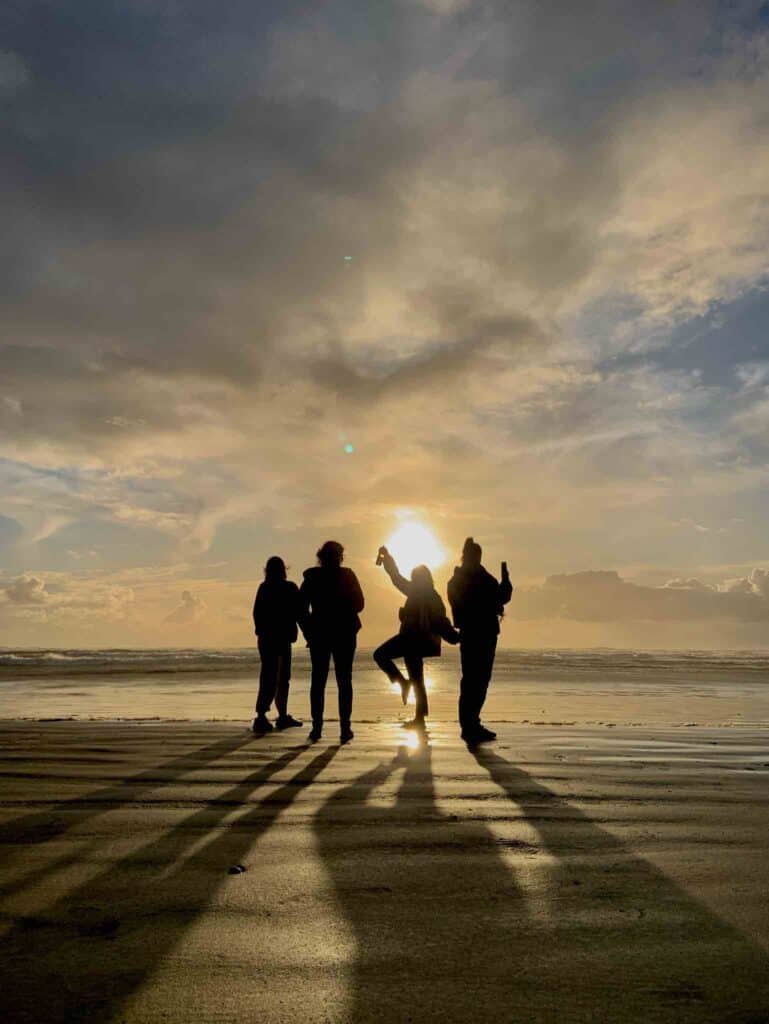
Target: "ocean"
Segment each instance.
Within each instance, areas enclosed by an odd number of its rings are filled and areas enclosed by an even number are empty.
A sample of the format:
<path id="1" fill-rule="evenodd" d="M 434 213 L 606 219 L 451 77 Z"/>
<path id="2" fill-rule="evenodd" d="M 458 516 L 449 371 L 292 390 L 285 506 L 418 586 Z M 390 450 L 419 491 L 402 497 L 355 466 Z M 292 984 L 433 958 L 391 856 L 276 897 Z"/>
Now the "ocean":
<path id="1" fill-rule="evenodd" d="M 507 650 L 499 650 L 484 715 L 486 722 L 546 725 L 757 727 L 769 725 L 769 651 Z M 260 663 L 256 649 L 56 650 L 0 648 L 0 715 L 1 719 L 160 721 L 249 721 L 252 716 Z M 405 715 L 398 694 L 372 662 L 370 649 L 361 648 L 356 656 L 354 721 L 367 722 L 397 721 Z M 454 720 L 460 670 L 457 650 L 446 646 L 443 657 L 428 662 L 426 673 L 432 720 Z M 309 660 L 306 648 L 295 646 L 289 711 L 301 718 L 308 716 Z M 335 687 L 332 674 L 327 692 L 327 717 L 336 718 Z"/>

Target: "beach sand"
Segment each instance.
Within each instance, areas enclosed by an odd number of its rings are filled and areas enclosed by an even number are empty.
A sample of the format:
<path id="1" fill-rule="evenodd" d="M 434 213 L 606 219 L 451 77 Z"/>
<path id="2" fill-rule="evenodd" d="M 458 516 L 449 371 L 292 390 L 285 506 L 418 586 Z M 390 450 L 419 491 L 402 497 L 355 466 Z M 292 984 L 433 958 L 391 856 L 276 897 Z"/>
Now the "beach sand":
<path id="1" fill-rule="evenodd" d="M 255 740 L 243 725 L 203 723 L 5 722 L 0 726 L 0 1020 L 11 1022 L 369 1021 L 696 1022 L 758 1024 L 769 1020 L 769 731 L 757 729 L 559 727 L 505 724 L 496 743 L 473 752 L 460 743 L 453 722 L 432 724 L 427 744 L 415 748 L 396 724 L 361 724 L 351 746 L 337 747 L 335 722 L 319 744 L 307 746 L 305 729 Z"/>

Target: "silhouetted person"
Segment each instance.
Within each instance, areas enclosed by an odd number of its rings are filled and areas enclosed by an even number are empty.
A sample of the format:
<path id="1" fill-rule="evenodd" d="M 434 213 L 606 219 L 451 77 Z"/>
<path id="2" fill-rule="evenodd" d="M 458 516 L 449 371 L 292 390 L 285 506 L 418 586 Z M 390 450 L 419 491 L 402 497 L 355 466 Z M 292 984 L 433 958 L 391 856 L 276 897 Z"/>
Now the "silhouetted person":
<path id="1" fill-rule="evenodd" d="M 441 656 L 441 638 L 452 644 L 458 643 L 459 635 L 449 621 L 443 601 L 436 591 L 430 569 L 423 565 L 413 568 L 410 581 L 401 575 L 394 559 L 385 546 L 379 549 L 377 563 L 382 564 L 397 589 L 407 597 L 406 604 L 398 611 L 401 625 L 399 634 L 392 637 L 375 650 L 373 657 L 379 667 L 387 674 L 391 681 L 400 684 L 403 702 L 407 703 L 409 686 L 413 686 L 415 697 L 415 718 L 403 724 L 407 728 L 421 728 L 428 713 L 428 703 L 424 680 L 424 658 Z M 394 662 L 394 658 L 403 658 L 408 675 L 407 679 Z"/>
<path id="2" fill-rule="evenodd" d="M 317 552 L 318 566 L 306 570 L 300 590 L 301 613 L 300 624 L 310 650 L 312 667 L 310 699 L 313 725 L 309 737 L 312 742 L 321 738 L 323 723 L 325 690 L 331 659 L 333 657 L 338 693 L 341 743 L 346 743 L 354 737 L 351 728 L 352 697 L 352 670 L 357 634 L 361 626 L 359 615 L 364 606 L 364 598 L 359 582 L 353 571 L 342 566 L 344 548 L 337 541 L 326 541 Z"/>
<path id="3" fill-rule="evenodd" d="M 448 596 L 452 611 L 454 624 L 460 630 L 460 645 L 462 676 L 460 685 L 459 718 L 463 739 L 470 743 L 477 743 L 496 739 L 496 734 L 481 725 L 480 716 L 491 677 L 499 631 L 499 619 L 504 613 L 504 604 L 509 602 L 513 591 L 505 561 L 501 567 L 501 583 L 481 566 L 482 548 L 470 536 L 464 543 L 461 566 L 457 567 L 448 585 Z"/>
<path id="4" fill-rule="evenodd" d="M 258 587 L 253 608 L 253 618 L 261 661 L 259 688 L 256 704 L 256 715 L 252 728 L 255 733 L 262 734 L 272 730 L 273 726 L 266 716 L 274 699 L 278 717 L 275 724 L 278 729 L 298 727 L 304 724 L 288 714 L 287 706 L 291 673 L 291 646 L 298 636 L 297 625 L 301 610 L 299 590 L 296 584 L 287 580 L 285 563 L 279 556 L 272 556 L 266 561 L 264 582 Z"/>

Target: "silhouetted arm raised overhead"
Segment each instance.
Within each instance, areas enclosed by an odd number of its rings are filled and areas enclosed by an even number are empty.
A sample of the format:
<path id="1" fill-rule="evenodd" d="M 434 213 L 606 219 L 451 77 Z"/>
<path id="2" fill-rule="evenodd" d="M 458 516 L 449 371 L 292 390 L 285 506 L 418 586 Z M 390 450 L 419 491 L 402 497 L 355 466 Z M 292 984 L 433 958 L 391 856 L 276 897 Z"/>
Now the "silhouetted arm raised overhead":
<path id="1" fill-rule="evenodd" d="M 381 548 L 381 554 L 382 564 L 394 585 L 398 590 L 406 596 L 409 596 L 410 588 L 410 581 L 401 575 L 393 556 L 388 552 L 386 548 Z"/>

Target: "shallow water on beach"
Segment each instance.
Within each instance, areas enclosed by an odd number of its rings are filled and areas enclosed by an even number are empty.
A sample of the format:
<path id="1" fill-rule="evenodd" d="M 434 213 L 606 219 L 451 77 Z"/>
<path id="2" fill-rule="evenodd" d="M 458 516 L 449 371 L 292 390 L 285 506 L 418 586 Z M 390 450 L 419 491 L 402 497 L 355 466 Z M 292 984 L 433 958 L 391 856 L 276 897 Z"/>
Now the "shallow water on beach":
<path id="1" fill-rule="evenodd" d="M 484 715 L 486 721 L 537 724 L 711 726 L 759 726 L 769 724 L 769 652 L 663 652 L 604 650 L 499 650 Z M 252 714 L 259 669 L 256 650 L 81 650 L 61 651 L 0 649 L 0 718 L 246 721 Z M 372 662 L 370 649 L 361 648 L 356 656 L 354 718 L 358 721 L 394 721 L 411 711 L 402 707 L 399 695 Z M 426 676 L 433 720 L 454 720 L 460 670 L 457 650 L 448 648 L 441 659 L 428 661 Z M 309 662 L 306 648 L 295 648 L 290 710 L 300 717 L 308 714 Z M 336 695 L 332 676 L 327 693 L 327 718 L 336 718 Z"/>

